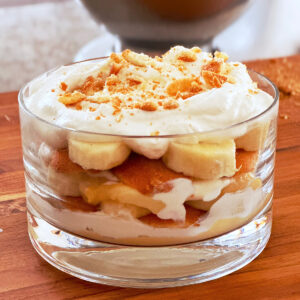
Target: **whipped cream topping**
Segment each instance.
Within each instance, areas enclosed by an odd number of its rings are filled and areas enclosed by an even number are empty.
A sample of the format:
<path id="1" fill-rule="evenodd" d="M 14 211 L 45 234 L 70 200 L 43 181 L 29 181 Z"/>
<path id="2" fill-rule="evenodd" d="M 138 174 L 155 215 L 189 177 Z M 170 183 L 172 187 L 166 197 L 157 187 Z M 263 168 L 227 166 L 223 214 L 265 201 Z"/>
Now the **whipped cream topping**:
<path id="1" fill-rule="evenodd" d="M 125 54 L 112 56 L 104 61 L 96 62 L 87 62 L 61 67 L 34 80 L 29 85 L 29 91 L 24 100 L 28 109 L 43 119 L 64 127 L 99 133 L 130 135 L 158 135 L 181 134 L 199 132 L 223 128 L 248 119 L 264 111 L 273 101 L 272 97 L 256 87 L 243 64 L 239 63 L 225 62 L 226 56 L 220 53 L 214 57 L 198 48 L 188 49 L 178 46 L 173 48 L 161 58 L 153 59 L 144 55 L 137 55 L 130 51 Z M 87 78 L 91 77 L 96 78 L 110 78 L 115 87 L 130 77 L 130 81 L 126 87 L 137 86 L 124 92 L 117 89 L 111 89 L 106 80 L 104 87 L 97 83 L 94 91 L 90 92 Z M 60 98 L 73 93 L 80 97 L 69 105 Z M 181 88 L 181 79 L 193 78 L 188 82 L 191 86 Z M 214 75 L 222 77 L 214 86 Z M 116 101 L 111 101 L 117 97 L 119 103 L 125 103 L 116 108 Z M 216 62 L 220 70 L 215 74 L 214 66 Z M 123 62 L 126 67 L 117 70 Z M 170 102 L 171 106 L 165 105 Z M 121 57 L 121 63 L 118 62 Z"/>

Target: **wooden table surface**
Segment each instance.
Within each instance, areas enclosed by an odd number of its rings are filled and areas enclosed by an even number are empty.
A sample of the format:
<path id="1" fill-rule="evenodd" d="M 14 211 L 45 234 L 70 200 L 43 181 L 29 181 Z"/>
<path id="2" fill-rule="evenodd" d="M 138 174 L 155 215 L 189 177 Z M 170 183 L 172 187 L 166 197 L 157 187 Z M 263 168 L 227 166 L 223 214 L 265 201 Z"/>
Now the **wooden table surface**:
<path id="1" fill-rule="evenodd" d="M 242 269 L 228 276 L 209 282 L 196 285 L 176 288 L 152 290 L 121 288 L 89 283 L 70 276 L 54 268 L 40 258 L 31 245 L 27 233 L 25 195 L 21 145 L 20 138 L 17 99 L 17 92 L 0 94 L 0 299 L 127 299 L 300 299 L 300 89 L 294 93 L 290 93 L 283 88 L 279 79 L 270 72 L 270 75 L 280 88 L 283 96 L 280 102 L 276 164 L 274 211 L 274 220 L 271 238 L 266 248 L 258 258 Z M 263 64 L 251 65 L 259 70 L 264 69 Z M 300 55 L 296 58 L 300 63 Z"/>

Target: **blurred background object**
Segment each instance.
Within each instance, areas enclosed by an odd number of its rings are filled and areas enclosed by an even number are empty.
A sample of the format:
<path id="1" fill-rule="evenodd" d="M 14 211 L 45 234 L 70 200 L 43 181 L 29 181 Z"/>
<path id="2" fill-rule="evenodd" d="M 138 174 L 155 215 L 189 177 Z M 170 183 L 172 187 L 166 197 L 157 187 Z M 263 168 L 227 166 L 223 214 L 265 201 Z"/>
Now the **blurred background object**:
<path id="1" fill-rule="evenodd" d="M 0 92 L 16 90 L 36 76 L 58 65 L 64 64 L 71 61 L 79 49 L 92 39 L 100 35 L 104 32 L 103 28 L 99 27 L 90 17 L 87 11 L 80 6 L 75 1 L 61 0 L 52 1 L 36 0 L 0 0 Z"/>
<path id="2" fill-rule="evenodd" d="M 129 48 L 137 51 L 152 52 L 159 51 L 164 52 L 174 45 L 179 44 L 188 47 L 195 45 L 206 45 L 211 43 L 213 37 L 234 21 L 246 8 L 254 0 L 220 0 L 216 1 L 198 0 L 115 0 L 80 0 L 83 4 L 95 18 L 99 22 L 104 23 L 109 31 L 117 35 L 121 41 L 122 48 Z"/>
<path id="3" fill-rule="evenodd" d="M 82 0 L 83 6 L 79 1 L 71 0 L 0 0 L 0 92 L 20 89 L 22 85 L 44 71 L 59 65 L 75 60 L 108 55 L 112 51 L 120 51 L 122 47 L 129 47 L 143 50 L 148 52 L 162 50 L 172 44 L 194 45 L 218 48 L 230 55 L 231 60 L 244 60 L 289 55 L 300 52 L 300 0 L 221 0 L 217 1 L 191 0 Z M 84 6 L 88 7 L 94 18 L 93 19 Z"/>

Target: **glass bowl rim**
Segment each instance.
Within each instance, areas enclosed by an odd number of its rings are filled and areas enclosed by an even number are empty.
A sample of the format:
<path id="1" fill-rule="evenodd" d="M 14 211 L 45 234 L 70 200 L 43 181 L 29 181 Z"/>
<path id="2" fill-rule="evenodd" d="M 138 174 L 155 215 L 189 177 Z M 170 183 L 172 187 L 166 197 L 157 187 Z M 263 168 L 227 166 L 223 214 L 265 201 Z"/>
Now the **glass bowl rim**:
<path id="1" fill-rule="evenodd" d="M 241 122 L 236 123 L 226 127 L 203 131 L 198 131 L 186 133 L 178 134 L 168 134 L 155 136 L 147 135 L 141 135 L 119 134 L 106 133 L 81 130 L 76 129 L 59 125 L 46 120 L 33 113 L 32 111 L 28 109 L 24 101 L 23 94 L 26 87 L 33 81 L 45 75 L 46 74 L 51 73 L 59 69 L 59 68 L 87 62 L 104 60 L 108 58 L 108 56 L 102 57 L 92 58 L 63 65 L 55 67 L 41 74 L 33 79 L 29 82 L 24 85 L 20 90 L 18 94 L 18 101 L 19 105 L 27 114 L 41 122 L 49 126 L 52 126 L 60 130 L 65 130 L 74 133 L 90 135 L 103 136 L 115 137 L 122 138 L 127 138 L 160 139 L 169 138 L 186 137 L 195 135 L 200 134 L 212 134 L 237 128 L 238 127 L 252 122 L 258 119 L 269 112 L 279 101 L 279 91 L 276 85 L 267 77 L 260 73 L 248 68 L 247 69 L 248 72 L 253 73 L 261 77 L 271 86 L 275 93 L 274 97 L 270 95 L 273 99 L 272 103 L 264 110 L 260 113 L 252 117 Z"/>

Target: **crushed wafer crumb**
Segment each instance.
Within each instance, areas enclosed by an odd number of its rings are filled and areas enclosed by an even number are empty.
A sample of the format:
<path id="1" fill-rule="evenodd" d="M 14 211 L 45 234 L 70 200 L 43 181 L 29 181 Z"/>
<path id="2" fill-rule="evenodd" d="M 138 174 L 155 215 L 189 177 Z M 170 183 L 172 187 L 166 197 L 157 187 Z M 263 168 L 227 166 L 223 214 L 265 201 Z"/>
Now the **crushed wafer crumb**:
<path id="1" fill-rule="evenodd" d="M 190 50 L 183 50 L 185 51 L 181 51 L 177 57 L 177 59 L 182 61 L 185 62 L 192 62 L 196 61 L 197 57 L 196 53 Z"/>
<path id="2" fill-rule="evenodd" d="M 174 96 L 177 98 L 185 94 L 183 93 L 187 93 L 190 95 L 196 94 L 202 91 L 203 90 L 202 85 L 202 83 L 196 79 L 192 78 L 183 78 L 181 79 L 175 80 L 169 84 L 167 88 L 167 92 L 169 96 Z"/>
<path id="3" fill-rule="evenodd" d="M 221 71 L 222 63 L 219 61 L 212 61 L 202 67 L 202 70 L 210 71 L 216 73 L 220 73 Z"/>
<path id="4" fill-rule="evenodd" d="M 75 107 L 77 111 L 78 110 L 82 110 L 82 105 L 80 103 L 76 103 Z"/>
<path id="5" fill-rule="evenodd" d="M 126 61 L 130 63 L 139 67 L 146 67 L 148 62 L 150 62 L 150 58 L 147 55 L 143 54 L 139 54 L 129 50 L 129 49 L 122 51 L 122 55 Z"/>
<path id="6" fill-rule="evenodd" d="M 144 54 L 139 54 L 127 49 L 120 53 L 112 53 L 105 63 L 100 66 L 99 71 L 97 75 L 87 77 L 82 84 L 76 87 L 71 90 L 63 81 L 60 86 L 64 92 L 59 95 L 58 100 L 69 108 L 80 110 L 96 111 L 98 105 L 108 104 L 112 106 L 114 115 L 117 122 L 121 121 L 123 117 L 122 110 L 142 110 L 146 112 L 151 112 L 159 110 L 166 110 L 179 109 L 183 100 L 187 102 L 190 97 L 209 90 L 213 88 L 219 88 L 226 82 L 234 84 L 235 80 L 230 74 L 233 68 L 230 64 L 226 63 L 228 56 L 224 53 L 216 51 L 214 55 L 203 53 L 201 49 L 197 47 L 189 49 L 178 46 L 171 49 L 161 57 L 157 56 L 153 58 Z M 95 119 L 102 119 L 101 114 Z M 132 111 L 129 115 L 135 115 Z M 91 107 L 88 103 L 93 104 Z"/>
<path id="7" fill-rule="evenodd" d="M 248 92 L 252 95 L 258 94 L 258 91 L 256 90 L 248 89 Z"/>
<path id="8" fill-rule="evenodd" d="M 219 88 L 227 81 L 227 77 L 213 72 L 211 71 L 202 70 L 202 75 L 206 83 L 212 88 Z"/>
<path id="9" fill-rule="evenodd" d="M 193 51 L 193 52 L 198 54 L 202 52 L 202 50 L 198 47 L 194 47 L 190 49 Z"/>
<path id="10" fill-rule="evenodd" d="M 150 134 L 152 136 L 158 136 L 160 132 L 159 131 L 155 131 Z"/>
<path id="11" fill-rule="evenodd" d="M 120 56 L 115 53 L 113 53 L 110 55 L 110 59 L 116 63 L 118 64 L 121 63 L 122 59 Z"/>
<path id="12" fill-rule="evenodd" d="M 217 58 L 221 59 L 225 62 L 227 61 L 229 57 L 226 53 L 217 51 L 214 52 L 214 57 Z"/>
<path id="13" fill-rule="evenodd" d="M 145 111 L 153 111 L 157 110 L 157 104 L 154 102 L 147 101 L 142 104 L 141 105 L 141 109 Z"/>
<path id="14" fill-rule="evenodd" d="M 60 86 L 63 91 L 66 91 L 68 87 L 68 86 L 65 82 L 61 82 Z"/>
<path id="15" fill-rule="evenodd" d="M 83 100 L 86 98 L 86 95 L 85 95 L 80 92 L 76 91 L 71 94 L 72 93 L 65 93 L 65 94 L 60 96 L 58 100 L 62 103 L 66 105 L 74 104 Z"/>
<path id="16" fill-rule="evenodd" d="M 285 120 L 289 119 L 289 116 L 286 114 L 280 114 L 279 116 L 280 118 Z"/>
<path id="17" fill-rule="evenodd" d="M 118 74 L 122 68 L 124 66 L 121 64 L 114 63 L 112 66 L 111 71 L 110 69 L 110 74 L 117 75 L 118 75 Z"/>
<path id="18" fill-rule="evenodd" d="M 178 108 L 179 106 L 178 102 L 173 100 L 170 100 L 168 101 L 163 104 L 163 108 L 169 110 Z"/>

